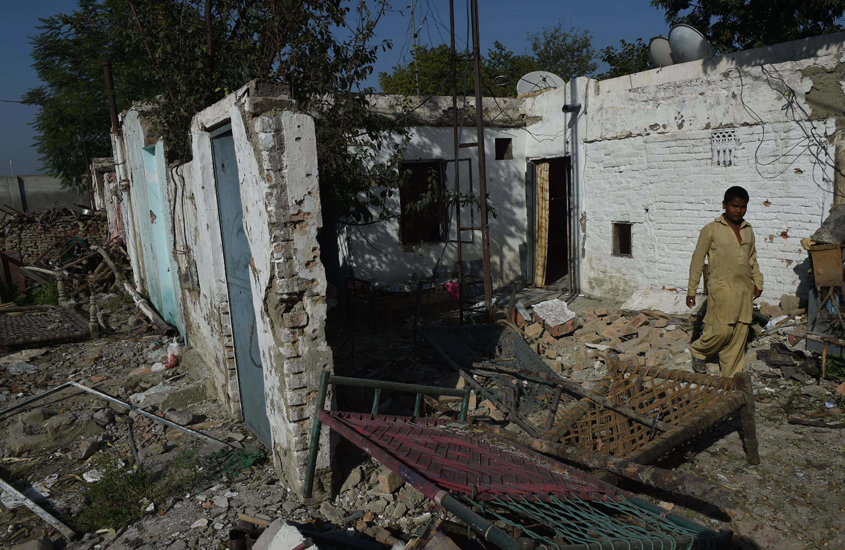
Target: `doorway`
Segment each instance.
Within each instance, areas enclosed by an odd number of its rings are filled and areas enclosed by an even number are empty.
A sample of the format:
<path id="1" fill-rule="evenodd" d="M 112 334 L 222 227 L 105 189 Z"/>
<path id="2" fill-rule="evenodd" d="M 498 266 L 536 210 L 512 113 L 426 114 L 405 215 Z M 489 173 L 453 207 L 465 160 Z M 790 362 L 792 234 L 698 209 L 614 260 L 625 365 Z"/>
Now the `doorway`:
<path id="1" fill-rule="evenodd" d="M 231 126 L 227 125 L 211 134 L 211 140 L 221 233 L 233 339 L 242 410 L 245 423 L 268 448 L 272 448 L 269 422 L 266 411 L 263 374 L 249 271 L 252 257 L 243 224 L 243 210 L 240 192 L 239 175 Z"/>
<path id="2" fill-rule="evenodd" d="M 575 222 L 571 158 L 567 156 L 558 158 L 530 161 L 526 189 L 529 226 L 529 245 L 531 253 L 529 281 L 538 287 L 551 287 L 561 290 L 567 289 L 571 293 L 577 292 L 577 278 L 575 274 L 576 251 L 575 240 Z"/>

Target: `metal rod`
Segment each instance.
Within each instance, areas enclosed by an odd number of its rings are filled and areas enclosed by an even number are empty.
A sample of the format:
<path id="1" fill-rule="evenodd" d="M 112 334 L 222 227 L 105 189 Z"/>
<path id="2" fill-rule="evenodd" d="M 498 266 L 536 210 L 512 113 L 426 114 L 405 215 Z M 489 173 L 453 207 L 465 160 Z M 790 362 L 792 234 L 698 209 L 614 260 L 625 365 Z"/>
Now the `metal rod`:
<path id="1" fill-rule="evenodd" d="M 552 402 L 550 406 L 549 413 L 545 427 L 545 430 L 548 431 L 552 428 L 557 412 L 562 394 L 563 388 L 562 386 L 558 386 L 555 392 Z"/>
<path id="2" fill-rule="evenodd" d="M 588 468 L 599 469 L 663 490 L 696 498 L 715 505 L 720 508 L 731 502 L 731 497 L 717 483 L 692 475 L 639 464 L 623 458 L 615 457 L 600 453 L 517 434 L 492 425 L 476 422 L 475 426 L 499 438 L 532 450 Z"/>
<path id="3" fill-rule="evenodd" d="M 395 457 L 376 443 L 362 436 L 349 428 L 342 422 L 321 410 L 319 416 L 325 424 L 402 478 L 419 491 L 462 521 L 480 536 L 505 550 L 517 550 L 518 546 L 517 540 L 509 536 L 494 525 L 465 506 L 451 495 L 426 479 L 415 470 L 398 461 Z"/>
<path id="4" fill-rule="evenodd" d="M 25 400 L 13 406 L 0 411 L 0 416 L 4 415 L 50 395 L 58 392 L 69 387 L 73 387 L 94 395 L 121 407 L 135 412 L 140 415 L 175 429 L 198 437 L 212 443 L 229 447 L 233 447 L 229 444 L 218 440 L 214 438 L 143 410 L 100 391 L 72 381 L 69 381 L 43 393 Z"/>
<path id="5" fill-rule="evenodd" d="M 459 418 L 462 422 L 466 421 L 467 417 L 469 402 L 470 393 L 470 389 L 465 387 L 465 394 L 462 400 L 461 409 L 459 414 Z"/>
<path id="6" fill-rule="evenodd" d="M 100 61 L 103 69 L 109 109 L 112 126 L 112 132 L 116 137 L 120 135 L 120 131 L 117 108 L 114 93 L 114 84 L 111 69 L 111 61 L 108 59 L 104 59 Z"/>
<path id="7" fill-rule="evenodd" d="M 423 394 L 419 393 L 416 394 L 416 395 L 414 411 L 414 417 L 419 417 L 421 414 L 421 407 Z"/>
<path id="8" fill-rule="evenodd" d="M 651 428 L 655 428 L 664 432 L 674 429 L 673 425 L 649 416 L 619 404 L 601 395 L 576 385 L 561 377 L 544 374 L 526 370 L 507 367 L 494 363 L 473 363 L 474 368 L 494 370 L 516 374 L 529 379 L 533 379 L 561 386 L 566 390 L 577 395 L 591 400 L 598 404 Z"/>
<path id="9" fill-rule="evenodd" d="M 420 393 L 428 395 L 443 395 L 461 397 L 465 396 L 465 391 L 452 388 L 444 388 L 422 385 L 401 383 L 377 380 L 353 378 L 350 377 L 328 376 L 328 384 L 355 387 L 359 387 L 384 390 L 404 391 L 410 393 Z"/>
<path id="10" fill-rule="evenodd" d="M 310 445 L 309 455 L 305 479 L 305 486 L 303 491 L 303 495 L 306 499 L 311 498 L 312 495 L 317 456 L 319 448 L 319 438 L 321 427 L 321 414 L 323 411 L 330 377 L 328 372 L 323 372 L 315 410 Z"/>
<path id="11" fill-rule="evenodd" d="M 0 488 L 12 496 L 62 534 L 67 539 L 71 541 L 76 537 L 76 533 L 55 518 L 34 502 L 18 491 L 0 478 Z"/>
<path id="12" fill-rule="evenodd" d="M 537 437 L 540 435 L 538 431 L 516 411 L 499 399 L 488 390 L 482 386 L 470 375 L 447 355 L 424 331 L 423 337 L 435 350 L 443 359 L 446 364 L 455 371 L 471 386 L 484 396 L 488 400 L 504 412 L 508 413 L 508 419 L 517 424 L 533 437 Z"/>
<path id="13" fill-rule="evenodd" d="M 483 107 L 481 69 L 481 60 L 479 34 L 478 0 L 471 0 L 472 35 L 476 109 L 476 119 L 478 150 L 478 161 L 480 204 L 480 211 L 482 234 L 482 253 L 484 273 L 484 285 L 485 305 L 488 322 L 493 322 L 492 286 L 489 241 L 489 233 L 487 205 L 487 196 L 484 127 L 483 114 Z"/>
<path id="14" fill-rule="evenodd" d="M 455 39 L 455 29 L 454 0 L 449 0 L 450 14 L 450 33 L 451 37 L 450 52 L 450 66 L 452 89 L 453 132 L 455 167 L 455 190 L 456 202 L 455 207 L 457 262 L 457 267 L 459 314 L 459 324 L 464 325 L 463 289 L 462 244 L 460 186 L 460 165 L 459 161 L 460 151 L 460 141 L 457 102 L 456 52 Z M 470 179 L 470 188 L 472 183 Z"/>

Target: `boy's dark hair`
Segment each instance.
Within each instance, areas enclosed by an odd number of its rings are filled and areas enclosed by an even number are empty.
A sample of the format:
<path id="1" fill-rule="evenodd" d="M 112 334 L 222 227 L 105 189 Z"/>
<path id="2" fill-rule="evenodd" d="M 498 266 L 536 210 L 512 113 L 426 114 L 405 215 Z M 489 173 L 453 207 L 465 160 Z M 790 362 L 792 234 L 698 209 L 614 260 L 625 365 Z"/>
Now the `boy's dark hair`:
<path id="1" fill-rule="evenodd" d="M 743 188 L 739 186 L 733 186 L 726 191 L 724 197 L 724 202 L 729 202 L 736 198 L 746 201 L 750 200 L 748 192 Z"/>

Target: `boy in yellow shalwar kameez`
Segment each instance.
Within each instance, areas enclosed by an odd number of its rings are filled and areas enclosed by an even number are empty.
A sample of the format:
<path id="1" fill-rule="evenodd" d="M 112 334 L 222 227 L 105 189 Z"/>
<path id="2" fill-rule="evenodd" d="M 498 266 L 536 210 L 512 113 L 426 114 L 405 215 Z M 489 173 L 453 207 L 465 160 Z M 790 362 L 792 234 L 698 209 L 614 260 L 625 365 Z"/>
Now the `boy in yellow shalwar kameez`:
<path id="1" fill-rule="evenodd" d="M 686 305 L 693 308 L 696 303 L 695 295 L 703 269 L 706 256 L 709 260 L 709 276 L 707 309 L 704 320 L 705 327 L 700 338 L 691 345 L 690 350 L 693 360 L 693 367 L 696 372 L 705 372 L 705 361 L 707 357 L 718 353 L 722 377 L 732 377 L 743 370 L 747 337 L 753 313 L 753 300 L 762 295 L 763 279 L 758 266 L 754 232 L 744 217 L 749 199 L 747 191 L 741 187 L 734 186 L 726 191 L 723 204 L 724 213 L 702 229 L 691 261 Z"/>

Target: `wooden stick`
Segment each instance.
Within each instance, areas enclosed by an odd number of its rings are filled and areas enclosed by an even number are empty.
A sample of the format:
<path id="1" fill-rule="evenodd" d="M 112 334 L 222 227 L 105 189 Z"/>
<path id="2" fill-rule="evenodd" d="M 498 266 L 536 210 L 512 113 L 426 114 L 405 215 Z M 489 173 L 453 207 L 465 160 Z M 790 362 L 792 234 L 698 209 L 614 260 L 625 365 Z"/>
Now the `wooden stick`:
<path id="1" fill-rule="evenodd" d="M 605 397 L 576 385 L 561 377 L 500 365 L 496 363 L 473 363 L 473 367 L 517 374 L 521 376 L 543 380 L 561 386 L 568 391 L 577 395 L 591 400 L 598 404 L 621 414 L 650 428 L 655 428 L 666 433 L 674 428 L 671 424 L 653 418 L 617 403 Z"/>
<path id="2" fill-rule="evenodd" d="M 822 372 L 821 379 L 824 379 L 826 375 L 826 366 L 829 349 L 830 343 L 826 342 L 824 345 L 822 356 Z"/>
<path id="3" fill-rule="evenodd" d="M 824 428 L 833 429 L 845 429 L 845 423 L 828 424 L 820 421 L 815 421 L 807 419 L 801 418 L 794 418 L 787 420 L 789 424 Z"/>
<path id="4" fill-rule="evenodd" d="M 496 436 L 527 448 L 588 468 L 605 470 L 614 474 L 660 489 L 696 498 L 720 507 L 730 503 L 731 497 L 714 482 L 692 475 L 638 464 L 626 459 L 606 455 L 599 453 L 516 434 L 495 426 L 475 422 L 475 426 Z"/>

